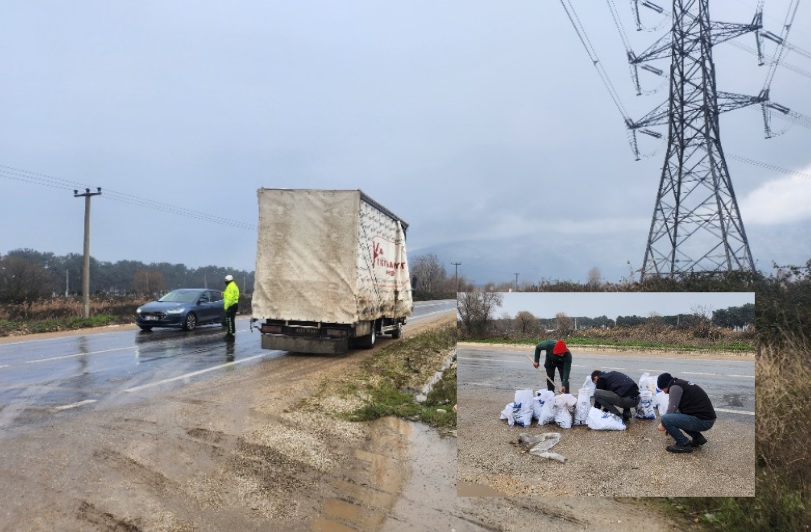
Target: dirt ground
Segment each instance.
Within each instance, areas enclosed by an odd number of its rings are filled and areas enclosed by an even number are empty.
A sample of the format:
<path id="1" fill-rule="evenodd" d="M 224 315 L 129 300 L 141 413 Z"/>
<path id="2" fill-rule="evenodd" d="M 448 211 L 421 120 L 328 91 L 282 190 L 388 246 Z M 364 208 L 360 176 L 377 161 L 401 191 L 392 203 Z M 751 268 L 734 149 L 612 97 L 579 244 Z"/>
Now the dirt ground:
<path id="1" fill-rule="evenodd" d="M 50 418 L 47 424 L 0 432 L 0 530 L 174 530 L 514 530 L 539 529 L 558 531 L 602 529 L 630 524 L 652 531 L 673 529 L 674 524 L 648 507 L 614 499 L 498 497 L 456 497 L 457 453 L 455 437 L 443 437 L 422 425 L 391 418 L 368 423 L 352 423 L 336 419 L 332 412 L 342 406 L 338 397 L 320 396 L 326 379 L 349 375 L 374 351 L 357 351 L 342 357 L 286 356 L 167 391 L 152 399 L 126 397 L 100 406 L 90 413 L 75 412 Z M 453 323 L 453 313 L 409 324 L 403 332 L 406 338 L 432 327 Z M 317 395 L 320 410 L 299 408 Z M 437 364 L 449 353 L 437 353 Z"/>
<path id="2" fill-rule="evenodd" d="M 754 422 L 749 419 L 732 419 L 723 416 L 707 434 L 711 443 L 689 454 L 677 455 L 665 451 L 666 444 L 673 443 L 672 438 L 656 430 L 657 420 L 632 419 L 624 431 L 594 431 L 583 425 L 561 430 L 556 424 L 538 425 L 536 421 L 528 427 L 511 426 L 499 419 L 498 412 L 513 398 L 505 396 L 503 390 L 467 386 L 458 382 L 458 490 L 460 494 L 491 494 L 539 496 L 602 496 L 647 497 L 732 496 L 747 497 L 755 495 L 755 451 Z M 531 455 L 518 441 L 521 433 L 535 436 L 552 432 L 560 434 L 560 442 L 550 450 L 566 457 L 565 463 Z M 678 356 L 698 358 L 733 358 L 737 360 L 754 360 L 754 355 L 731 355 L 723 353 L 699 353 L 689 352 Z M 465 349 L 515 349 L 515 345 L 493 346 L 465 342 Z M 646 352 L 645 357 L 673 357 L 673 352 Z M 590 349 L 590 354 L 615 354 L 616 351 Z M 623 356 L 633 356 L 633 352 L 623 352 Z"/>

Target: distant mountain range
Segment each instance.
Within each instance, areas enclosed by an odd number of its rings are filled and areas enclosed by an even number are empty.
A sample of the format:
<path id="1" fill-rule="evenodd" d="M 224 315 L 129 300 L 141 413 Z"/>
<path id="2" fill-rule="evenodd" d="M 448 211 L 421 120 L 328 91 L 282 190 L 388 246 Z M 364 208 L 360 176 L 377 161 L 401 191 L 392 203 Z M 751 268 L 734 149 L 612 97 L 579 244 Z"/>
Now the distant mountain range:
<path id="1" fill-rule="evenodd" d="M 595 236 L 583 234 L 577 235 L 525 235 L 506 239 L 474 240 L 460 240 L 408 251 L 411 259 L 429 253 L 437 255 L 451 277 L 456 269 L 451 263 L 460 261 L 459 274 L 475 284 L 513 282 L 517 272 L 519 284 L 543 280 L 585 282 L 592 267 L 599 269 L 602 281 L 617 282 L 629 277 L 631 266 L 636 272 L 633 276 L 638 279 L 644 256 L 648 234 L 634 235 L 632 240 L 626 232 Z M 811 242 L 809 226 L 801 224 L 773 226 L 754 226 L 746 230 L 757 269 L 768 275 L 773 273 L 772 264 L 803 266 L 811 257 Z M 788 249 L 783 243 L 787 241 L 796 243 Z"/>

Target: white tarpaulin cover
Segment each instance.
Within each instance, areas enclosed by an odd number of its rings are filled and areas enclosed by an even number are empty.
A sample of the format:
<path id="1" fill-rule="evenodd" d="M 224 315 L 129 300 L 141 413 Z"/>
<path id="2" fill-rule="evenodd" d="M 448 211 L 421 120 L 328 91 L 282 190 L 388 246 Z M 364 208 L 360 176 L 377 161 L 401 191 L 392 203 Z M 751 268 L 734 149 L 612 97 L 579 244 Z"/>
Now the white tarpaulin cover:
<path id="1" fill-rule="evenodd" d="M 411 287 L 406 257 L 405 236 L 401 223 L 365 200 L 366 196 L 359 190 L 328 191 L 324 190 L 259 189 L 259 219 L 255 282 L 252 305 L 254 318 L 309 321 L 329 323 L 355 323 L 385 316 L 393 318 L 409 316 L 412 305 Z"/>

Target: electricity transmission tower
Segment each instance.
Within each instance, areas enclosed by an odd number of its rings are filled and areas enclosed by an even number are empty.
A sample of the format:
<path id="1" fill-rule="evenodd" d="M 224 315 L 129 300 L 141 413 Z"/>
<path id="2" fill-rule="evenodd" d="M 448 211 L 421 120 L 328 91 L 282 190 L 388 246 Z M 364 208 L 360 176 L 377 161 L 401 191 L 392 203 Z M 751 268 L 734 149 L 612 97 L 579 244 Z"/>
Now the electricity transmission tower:
<path id="1" fill-rule="evenodd" d="M 632 149 L 639 161 L 638 133 L 658 138 L 663 136 L 649 127 L 667 125 L 669 129 L 666 151 L 640 279 L 648 275 L 677 277 L 690 274 L 722 274 L 734 271 L 753 271 L 755 267 L 736 199 L 720 138 L 719 115 L 724 112 L 758 104 L 762 109 L 766 138 L 774 136 L 770 124 L 772 110 L 778 111 L 780 117 L 810 127 L 809 118 L 770 101 L 769 92 L 776 68 L 785 50 L 795 48 L 786 41 L 800 0 L 792 0 L 781 35 L 762 31 L 762 10 L 764 0 L 759 0 L 753 19 L 747 24 L 712 22 L 709 15 L 709 0 L 672 0 L 671 31 L 638 56 L 632 51 L 613 1 L 607 1 L 613 19 L 625 46 L 637 95 L 642 94 L 639 78 L 639 70 L 665 77 L 666 73 L 647 62 L 670 58 L 669 99 L 639 120 L 632 120 L 626 112 L 569 0 L 561 0 L 566 13 L 627 126 Z M 748 33 L 754 33 L 759 64 L 764 65 L 763 38 L 777 43 L 778 49 L 771 61 L 763 88 L 756 97 L 718 91 L 712 52 L 713 46 Z M 632 0 L 638 29 L 641 29 L 640 6 L 662 13 L 666 11 L 649 0 Z"/>
<path id="2" fill-rule="evenodd" d="M 761 28 L 759 15 L 751 24 L 714 24 L 710 22 L 708 0 L 674 0 L 672 29 L 668 45 L 655 47 L 636 61 L 641 62 L 668 51 L 671 57 L 669 98 L 667 110 L 668 142 L 641 274 L 677 276 L 690 273 L 714 274 L 735 271 L 754 271 L 754 264 L 721 144 L 718 116 L 720 112 L 763 102 L 766 96 L 751 97 L 717 92 L 715 66 L 712 59 L 712 48 L 714 44 Z M 654 113 L 633 125 L 633 129 L 643 127 L 663 118 Z"/>

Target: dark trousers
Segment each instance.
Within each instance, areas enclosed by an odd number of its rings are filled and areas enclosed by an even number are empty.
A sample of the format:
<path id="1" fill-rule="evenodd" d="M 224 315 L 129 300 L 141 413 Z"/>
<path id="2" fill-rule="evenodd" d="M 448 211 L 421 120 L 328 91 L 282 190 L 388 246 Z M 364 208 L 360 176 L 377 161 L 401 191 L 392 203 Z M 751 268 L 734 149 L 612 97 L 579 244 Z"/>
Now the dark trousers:
<path id="1" fill-rule="evenodd" d="M 546 370 L 546 374 L 550 381 L 554 381 L 555 369 L 557 368 L 561 380 L 562 386 L 566 386 L 566 393 L 571 393 L 568 382 L 564 382 L 563 379 L 564 364 L 561 359 L 560 363 L 551 364 L 545 364 L 544 367 Z M 551 382 L 547 381 L 547 389 L 550 391 L 554 391 L 554 386 Z"/>
<path id="2" fill-rule="evenodd" d="M 714 424 L 715 420 L 704 420 L 700 419 L 695 416 L 678 413 L 673 413 L 669 414 L 665 414 L 661 416 L 661 423 L 669 435 L 673 437 L 678 445 L 685 446 L 690 444 L 690 440 L 680 431 L 684 430 L 692 439 L 698 437 L 700 433 L 709 430 Z"/>
<path id="3" fill-rule="evenodd" d="M 225 310 L 225 321 L 227 329 L 227 334 L 231 335 L 235 335 L 235 317 L 237 313 L 238 309 L 238 304 L 235 304 Z"/>
<path id="4" fill-rule="evenodd" d="M 601 406 L 607 410 L 619 416 L 623 414 L 617 407 L 621 408 L 630 414 L 630 408 L 636 408 L 640 401 L 640 396 L 630 397 L 622 397 L 612 391 L 599 389 L 594 392 L 595 401 L 594 406 L 598 408 Z"/>

